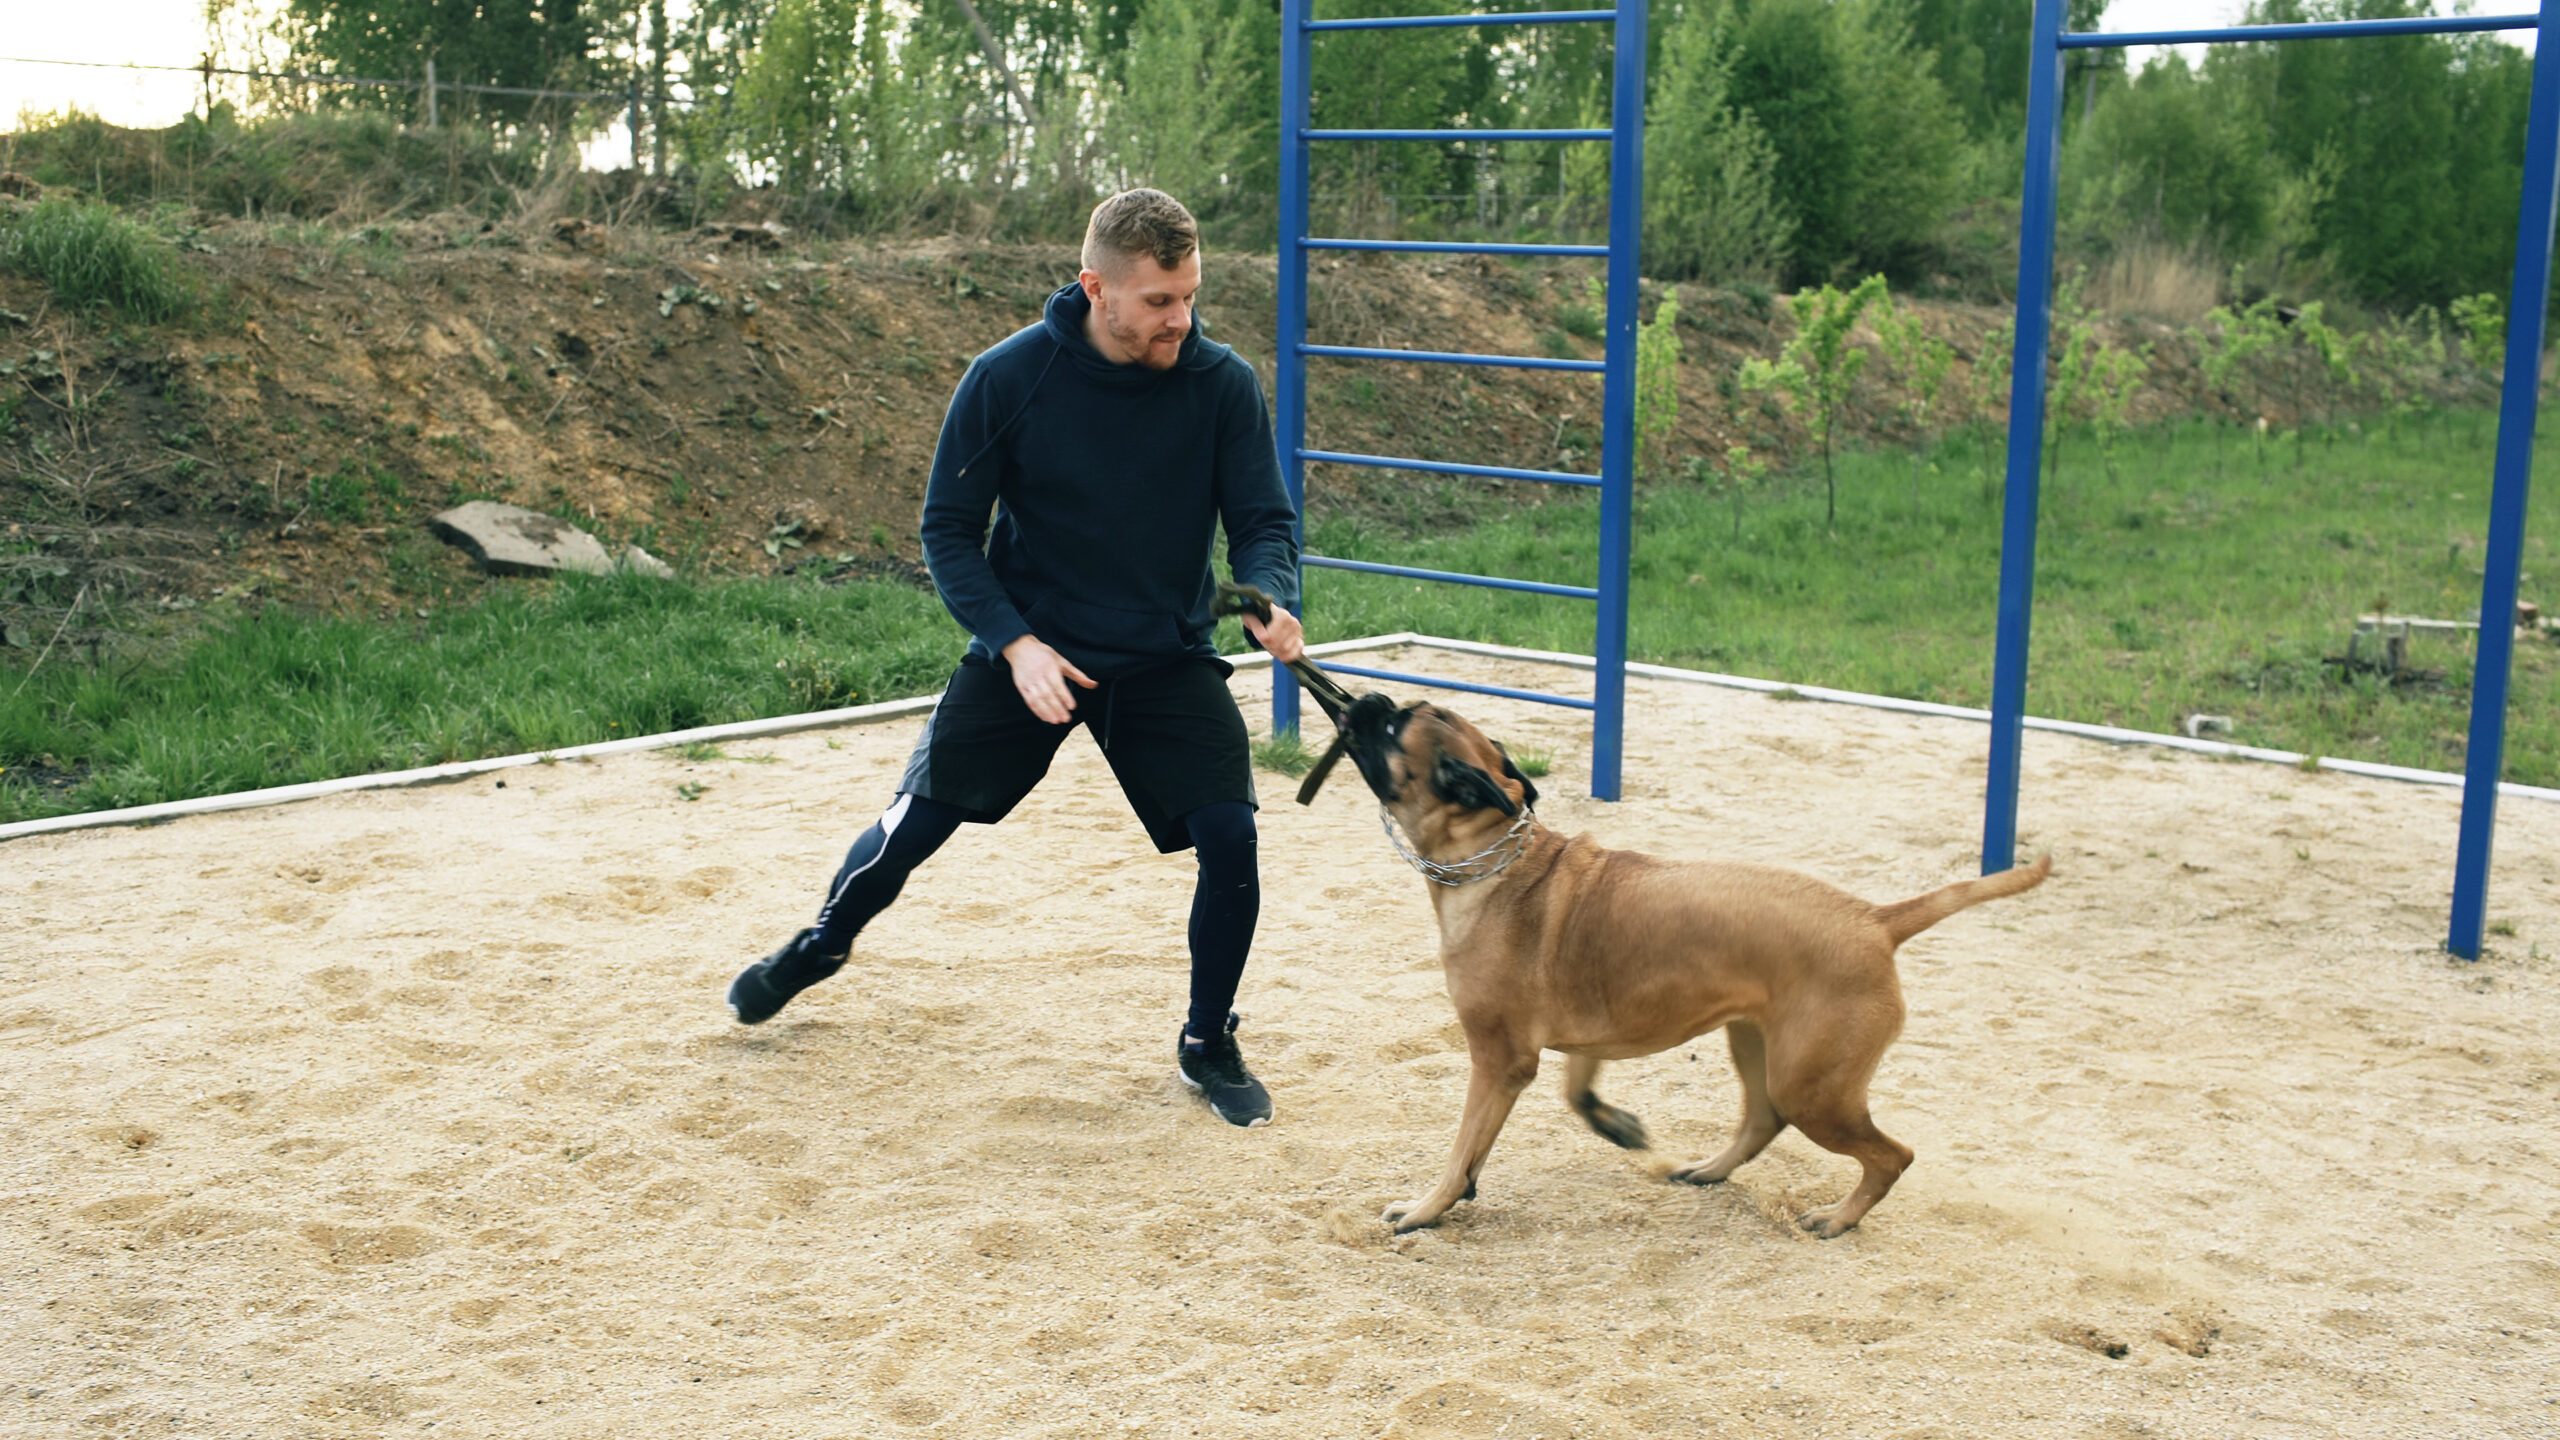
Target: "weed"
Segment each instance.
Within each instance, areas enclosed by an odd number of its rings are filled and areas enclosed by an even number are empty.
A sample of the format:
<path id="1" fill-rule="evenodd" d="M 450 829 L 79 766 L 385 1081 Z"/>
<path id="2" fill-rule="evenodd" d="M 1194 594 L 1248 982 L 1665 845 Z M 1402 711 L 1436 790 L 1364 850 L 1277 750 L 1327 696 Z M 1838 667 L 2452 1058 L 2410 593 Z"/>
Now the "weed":
<path id="1" fill-rule="evenodd" d="M 684 782 L 675 786 L 675 793 L 680 800 L 688 802 L 697 801 L 708 787 L 702 782 Z"/>
<path id="2" fill-rule="evenodd" d="M 1253 762 L 1262 768 L 1293 777 L 1303 776 L 1311 770 L 1317 757 L 1316 752 L 1306 745 L 1297 731 L 1283 731 L 1252 743 L 1251 749 Z"/>
<path id="3" fill-rule="evenodd" d="M 67 305 L 88 309 L 107 308 L 134 322 L 156 324 L 178 319 L 194 309 L 197 293 L 192 279 L 178 264 L 164 243 L 107 205 L 64 199 L 45 200 L 0 233 L 0 266 L 41 280 Z"/>
<path id="4" fill-rule="evenodd" d="M 730 759 L 716 742 L 706 741 L 692 741 L 678 747 L 675 753 L 676 757 L 688 763 L 708 763 Z"/>
<path id="5" fill-rule="evenodd" d="M 1541 747 L 1526 747 L 1512 756 L 1513 762 L 1521 773 L 1533 779 L 1544 778 L 1551 772 L 1555 757 L 1552 749 Z"/>

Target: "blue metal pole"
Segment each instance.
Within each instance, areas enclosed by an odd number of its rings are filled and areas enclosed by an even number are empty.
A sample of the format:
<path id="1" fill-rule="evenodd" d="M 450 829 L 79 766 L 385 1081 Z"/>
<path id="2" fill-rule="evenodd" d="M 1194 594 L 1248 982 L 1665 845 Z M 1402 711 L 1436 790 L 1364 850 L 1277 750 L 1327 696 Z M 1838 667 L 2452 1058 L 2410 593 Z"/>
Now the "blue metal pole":
<path id="1" fill-rule="evenodd" d="M 2062 32 L 2064 0 L 2034 0 L 2013 369 L 2006 474 L 2006 492 L 1992 696 L 1991 746 L 1981 863 L 1985 874 L 2006 870 L 2015 863 L 2018 799 L 2030 628 L 2055 239 L 2063 62 L 2057 43 Z"/>
<path id="2" fill-rule="evenodd" d="M 1295 527 L 1300 550 L 1304 548 L 1305 355 L 1307 260 L 1303 243 L 1308 233 L 1308 146 L 1305 136 L 1310 109 L 1310 36 L 1306 27 L 1311 0 L 1281 0 L 1281 103 L 1274 426 L 1281 470 L 1296 517 Z M 1284 666 L 1274 665 L 1272 723 L 1274 735 L 1298 732 L 1301 698 L 1297 681 Z M 1299 566 L 1299 614 L 1304 615 L 1304 565 Z"/>
<path id="3" fill-rule="evenodd" d="M 2482 944 L 2513 648 L 2513 626 L 2529 491 L 2546 311 L 2549 295 L 2556 200 L 2560 200 L 2560 5 L 2546 4 L 2541 12 L 2528 123 L 2518 235 L 2509 309 L 2509 327 L 2484 574 L 2452 913 L 2446 949 L 2466 959 L 2477 959 Z"/>
<path id="4" fill-rule="evenodd" d="M 1646 93 L 1648 0 L 1618 0 L 1614 42 L 1608 271 L 1606 295 L 1606 353 L 1602 425 L 1602 474 L 1592 791 L 1595 799 L 1614 801 L 1620 797 L 1623 743 L 1635 470 L 1635 374 L 1642 222 L 1643 128 Z"/>

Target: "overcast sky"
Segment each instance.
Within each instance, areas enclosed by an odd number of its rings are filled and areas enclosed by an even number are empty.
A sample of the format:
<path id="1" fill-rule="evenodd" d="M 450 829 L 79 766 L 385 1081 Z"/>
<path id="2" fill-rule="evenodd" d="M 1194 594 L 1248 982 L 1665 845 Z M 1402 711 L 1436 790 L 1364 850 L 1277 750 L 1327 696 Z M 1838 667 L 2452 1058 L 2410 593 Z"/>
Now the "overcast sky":
<path id="1" fill-rule="evenodd" d="M 197 63 L 204 49 L 202 0 L 6 0 L 10 23 L 0 29 L 0 57 L 189 66 Z M 164 126 L 196 106 L 200 87 L 192 75 L 31 65 L 0 60 L 0 118 L 77 106 L 115 123 L 134 126 Z M 2104 28 L 2117 31 L 2144 31 L 2236 23 L 2248 0 L 2112 0 Z M 2481 13 L 2532 13 L 2535 0 L 2479 0 L 2472 8 Z M 627 156 L 627 142 L 616 139 L 592 153 L 593 160 L 612 165 Z M 2529 31 L 2508 35 L 2529 42 Z"/>

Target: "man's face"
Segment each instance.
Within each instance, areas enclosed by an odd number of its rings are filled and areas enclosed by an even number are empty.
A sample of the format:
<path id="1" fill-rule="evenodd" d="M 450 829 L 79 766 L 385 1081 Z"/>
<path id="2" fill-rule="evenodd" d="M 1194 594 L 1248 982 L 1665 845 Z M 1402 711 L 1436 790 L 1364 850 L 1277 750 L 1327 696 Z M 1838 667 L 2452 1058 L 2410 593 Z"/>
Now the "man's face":
<path id="1" fill-rule="evenodd" d="M 1203 269 L 1196 249 L 1171 268 L 1163 267 L 1151 254 L 1118 258 L 1107 271 L 1083 270 L 1079 279 L 1092 304 L 1093 324 L 1087 333 L 1104 355 L 1117 363 L 1136 363 L 1158 371 L 1172 368 L 1190 328 Z"/>

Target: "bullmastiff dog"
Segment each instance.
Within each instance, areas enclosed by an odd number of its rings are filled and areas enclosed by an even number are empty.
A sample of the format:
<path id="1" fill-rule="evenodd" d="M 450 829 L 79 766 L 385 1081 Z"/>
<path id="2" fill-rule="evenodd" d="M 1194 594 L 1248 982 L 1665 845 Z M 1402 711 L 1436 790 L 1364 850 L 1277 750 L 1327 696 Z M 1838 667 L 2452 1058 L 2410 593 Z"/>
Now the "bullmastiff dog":
<path id="1" fill-rule="evenodd" d="M 1593 1086 L 1602 1061 L 1654 1054 L 1723 1027 L 1742 1089 L 1742 1121 L 1723 1152 L 1672 1170 L 1671 1179 L 1702 1185 L 1721 1183 L 1791 1124 L 1820 1146 L 1858 1161 L 1863 1175 L 1846 1199 L 1800 1217 L 1803 1228 L 1828 1239 L 1854 1228 L 1910 1165 L 1914 1152 L 1878 1129 L 1868 1112 L 1868 1082 L 1905 1018 L 1894 959 L 1898 945 L 1963 908 L 2032 889 L 2048 876 L 2051 859 L 1878 907 L 1795 871 L 1730 861 L 1673 862 L 1556 834 L 1534 820 L 1535 788 L 1501 747 L 1451 710 L 1369 693 L 1342 716 L 1342 743 L 1393 822 L 1388 833 L 1428 880 L 1439 924 L 1445 982 L 1468 1042 L 1472 1074 L 1450 1162 L 1432 1191 L 1384 1212 L 1398 1234 L 1435 1224 L 1455 1202 L 1472 1198 L 1491 1145 L 1547 1049 L 1565 1055 L 1564 1099 L 1596 1132 L 1624 1148 L 1646 1148 L 1646 1130 L 1635 1115 L 1601 1101 Z"/>

